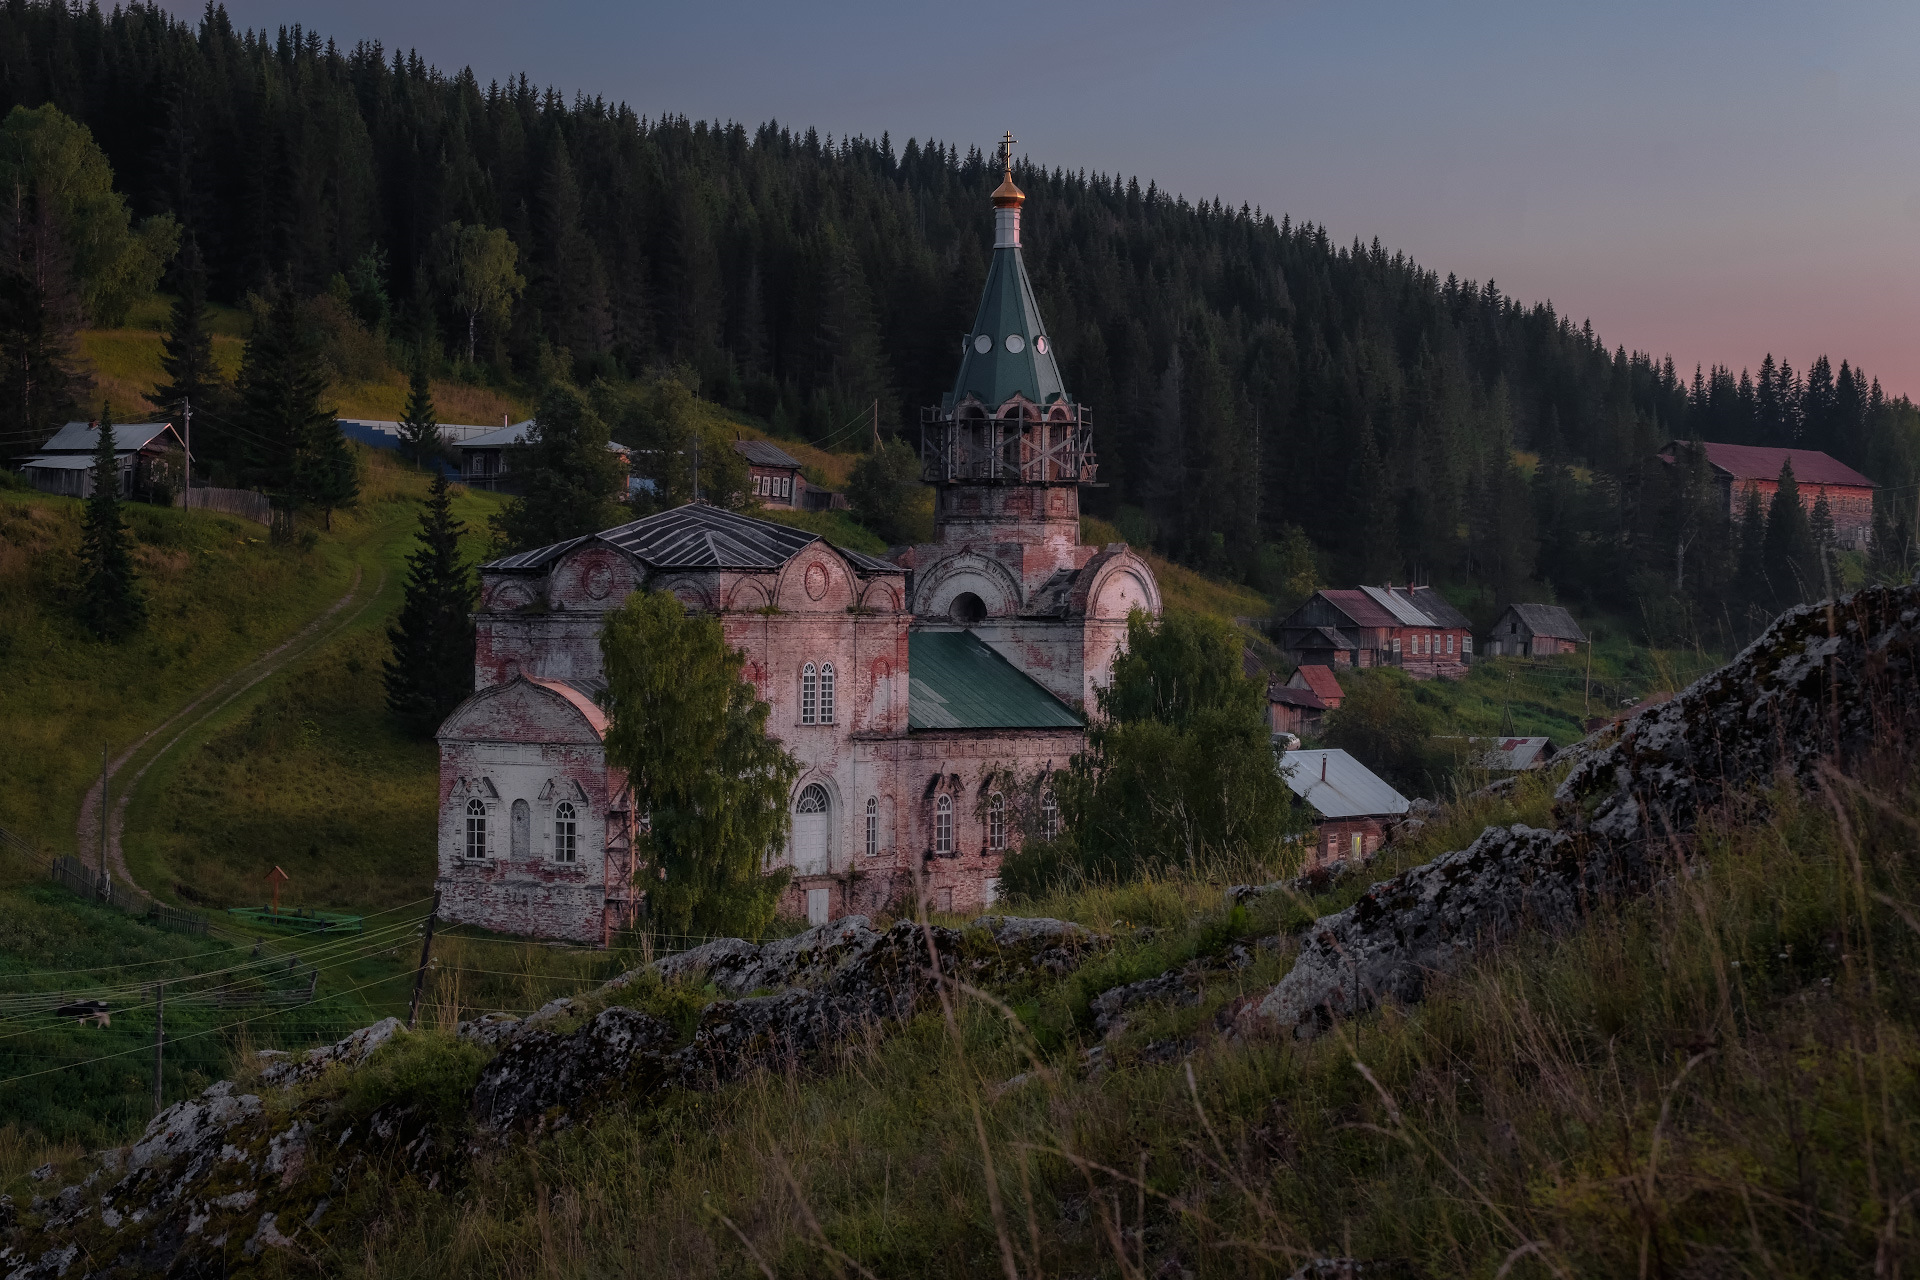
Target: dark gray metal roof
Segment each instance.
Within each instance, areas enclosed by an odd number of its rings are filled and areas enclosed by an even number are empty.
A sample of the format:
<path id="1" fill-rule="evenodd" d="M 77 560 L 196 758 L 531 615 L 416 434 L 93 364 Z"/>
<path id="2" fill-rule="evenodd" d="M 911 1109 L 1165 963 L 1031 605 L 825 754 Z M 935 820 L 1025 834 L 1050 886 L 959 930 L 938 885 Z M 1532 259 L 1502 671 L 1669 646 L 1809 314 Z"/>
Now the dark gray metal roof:
<path id="1" fill-rule="evenodd" d="M 487 570 L 506 571 L 539 569 L 582 542 L 593 539 L 621 549 L 650 568 L 668 572 L 709 570 L 776 571 L 808 545 L 826 540 L 805 530 L 758 519 L 703 503 L 691 503 L 597 533 L 506 557 L 482 566 Z M 835 548 L 859 574 L 905 574 L 900 567 L 861 553 Z"/>
<path id="2" fill-rule="evenodd" d="M 793 469 L 799 469 L 803 464 L 768 441 L 760 440 L 736 440 L 733 446 L 735 451 L 746 457 L 750 463 L 766 467 Z"/>
<path id="3" fill-rule="evenodd" d="M 89 453 L 97 446 L 98 430 L 91 422 L 68 422 L 40 448 L 42 453 Z M 143 448 L 157 436 L 170 431 L 171 423 L 164 422 L 122 423 L 114 425 L 115 452 L 124 452 Z"/>
<path id="4" fill-rule="evenodd" d="M 1290 788 L 1325 819 L 1397 815 L 1407 813 L 1410 802 L 1343 749 L 1287 751 L 1280 761 L 1280 772 Z"/>
<path id="5" fill-rule="evenodd" d="M 1472 623 L 1464 614 L 1450 603 L 1437 588 L 1423 585 L 1411 588 L 1408 593 L 1418 608 L 1439 627 L 1472 631 Z"/>
<path id="6" fill-rule="evenodd" d="M 1533 635 L 1584 643 L 1588 639 L 1566 608 L 1555 605 L 1527 603 L 1517 603 L 1508 606 Z"/>

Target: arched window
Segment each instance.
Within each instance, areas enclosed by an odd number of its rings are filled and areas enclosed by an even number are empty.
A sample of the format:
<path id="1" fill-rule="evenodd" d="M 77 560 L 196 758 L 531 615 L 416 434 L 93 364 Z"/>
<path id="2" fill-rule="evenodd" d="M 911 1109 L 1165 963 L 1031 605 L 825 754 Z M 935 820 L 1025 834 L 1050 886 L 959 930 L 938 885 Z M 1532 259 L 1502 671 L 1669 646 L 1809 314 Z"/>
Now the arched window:
<path id="1" fill-rule="evenodd" d="M 526 799 L 515 799 L 510 808 L 510 857 L 517 862 L 527 859 L 530 854 L 531 826 L 531 809 Z"/>
<path id="2" fill-rule="evenodd" d="M 808 663 L 802 668 L 800 696 L 800 724 L 810 725 L 817 723 L 817 676 L 814 664 Z"/>
<path id="3" fill-rule="evenodd" d="M 877 798 L 869 797 L 865 805 L 865 827 L 864 846 L 867 857 L 877 856 L 879 852 L 878 837 L 879 828 Z"/>
<path id="4" fill-rule="evenodd" d="M 950 795 L 941 794 L 936 801 L 934 845 L 936 854 L 952 854 L 954 847 L 954 815 L 953 802 Z"/>
<path id="5" fill-rule="evenodd" d="M 554 822 L 554 861 L 562 863 L 572 863 L 576 861 L 577 851 L 577 816 L 575 806 L 569 802 L 562 802 L 556 807 Z"/>
<path id="6" fill-rule="evenodd" d="M 1042 830 L 1045 839 L 1050 840 L 1057 838 L 1059 831 L 1059 808 L 1054 791 L 1049 788 L 1043 792 L 1041 804 Z"/>
<path id="7" fill-rule="evenodd" d="M 486 806 L 479 798 L 471 799 L 466 808 L 466 830 L 465 853 L 467 858 L 477 860 L 485 858 L 487 853 L 487 827 Z"/>
<path id="8" fill-rule="evenodd" d="M 832 663 L 823 663 L 820 669 L 819 684 L 819 712 L 818 719 L 820 724 L 832 724 L 835 720 L 835 673 Z"/>
<path id="9" fill-rule="evenodd" d="M 1003 794 L 996 791 L 989 796 L 988 807 L 988 848 L 994 852 L 1006 849 L 1005 806 Z"/>
<path id="10" fill-rule="evenodd" d="M 828 812 L 829 800 L 826 790 L 817 782 L 806 787 L 801 794 L 796 810 L 800 814 L 820 814 Z"/>

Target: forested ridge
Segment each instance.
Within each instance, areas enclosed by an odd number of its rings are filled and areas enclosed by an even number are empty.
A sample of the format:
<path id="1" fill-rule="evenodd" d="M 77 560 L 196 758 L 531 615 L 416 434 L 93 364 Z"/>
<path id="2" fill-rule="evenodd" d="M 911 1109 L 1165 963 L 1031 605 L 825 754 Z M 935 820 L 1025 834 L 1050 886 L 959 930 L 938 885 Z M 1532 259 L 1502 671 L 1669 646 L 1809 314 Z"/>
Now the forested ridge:
<path id="1" fill-rule="evenodd" d="M 616 381 L 668 366 L 692 369 L 704 394 L 801 438 L 849 447 L 877 399 L 883 423 L 913 438 L 920 408 L 948 389 L 990 255 L 992 165 L 977 148 L 662 118 L 515 80 L 485 84 L 369 42 L 346 48 L 312 31 L 242 32 L 215 6 L 193 23 L 143 5 L 111 11 L 12 0 L 0 9 L 0 106 L 54 104 L 93 131 L 137 217 L 171 213 L 207 261 L 215 298 L 349 286 L 364 323 L 480 379 Z M 1805 594 L 1807 549 L 1781 550 L 1772 576 L 1732 529 L 1703 533 L 1700 478 L 1652 460 L 1669 438 L 1821 448 L 1881 482 L 1878 554 L 1889 571 L 1913 540 L 1914 481 L 1920 480 L 1920 412 L 1850 364 L 1818 356 L 1802 372 L 1768 354 L 1757 373 L 1676 369 L 1674 360 L 1613 348 L 1570 315 L 1427 269 L 1377 244 L 1340 244 L 1327 229 L 1216 200 L 1191 202 L 1136 179 L 1020 164 L 1028 264 L 1072 392 L 1092 407 L 1103 482 L 1087 505 L 1186 561 L 1281 593 L 1304 580 L 1302 530 L 1327 580 L 1427 579 L 1477 588 L 1484 605 L 1525 592 L 1634 613 L 1682 638 L 1732 640 L 1752 616 Z M 525 288 L 492 311 L 459 299 L 434 265 L 451 225 L 505 229 Z"/>

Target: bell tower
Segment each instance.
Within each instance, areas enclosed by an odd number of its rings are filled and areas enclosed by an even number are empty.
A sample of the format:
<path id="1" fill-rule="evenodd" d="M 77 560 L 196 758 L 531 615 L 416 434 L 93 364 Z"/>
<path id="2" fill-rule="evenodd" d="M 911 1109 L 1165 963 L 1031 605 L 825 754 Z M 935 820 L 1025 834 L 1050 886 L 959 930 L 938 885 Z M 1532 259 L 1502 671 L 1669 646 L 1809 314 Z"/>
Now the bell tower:
<path id="1" fill-rule="evenodd" d="M 1021 256 L 1021 217 L 1026 197 L 1011 176 L 1012 134 L 1002 140 L 1003 181 L 991 195 L 995 232 L 993 256 L 973 327 L 964 338 L 957 379 L 938 407 L 922 411 L 921 454 L 924 480 L 934 486 L 936 536 L 941 545 L 1020 545 L 1026 580 L 1074 565 L 1079 544 L 1079 486 L 1093 482 L 1097 463 L 1090 444 L 1089 414 L 1067 392 Z"/>

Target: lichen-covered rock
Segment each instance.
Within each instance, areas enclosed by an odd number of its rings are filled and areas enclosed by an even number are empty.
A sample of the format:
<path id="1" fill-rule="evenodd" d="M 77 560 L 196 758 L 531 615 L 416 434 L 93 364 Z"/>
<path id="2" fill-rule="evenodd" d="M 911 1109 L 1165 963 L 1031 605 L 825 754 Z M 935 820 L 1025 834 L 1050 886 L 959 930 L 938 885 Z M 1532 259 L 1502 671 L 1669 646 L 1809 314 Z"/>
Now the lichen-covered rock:
<path id="1" fill-rule="evenodd" d="M 481 1128 L 500 1132 L 522 1123 L 544 1128 L 563 1128 L 617 1082 L 643 1089 L 651 1088 L 665 1071 L 663 1055 L 678 1039 L 673 1028 L 657 1017 L 618 1006 L 606 1009 L 568 1036 L 536 1029 L 521 1036 L 487 1063 L 475 1088 L 471 1112 Z"/>
<path id="2" fill-rule="evenodd" d="M 1645 889 L 1671 840 L 1691 835 L 1703 812 L 1784 775 L 1810 783 L 1821 760 L 1849 760 L 1872 748 L 1896 748 L 1910 739 L 1920 698 L 1920 587 L 1867 589 L 1841 600 L 1789 611 L 1733 661 L 1670 700 L 1637 714 L 1615 737 L 1586 744 L 1556 793 L 1556 830 L 1489 828 L 1467 849 L 1449 853 L 1376 886 L 1350 908 L 1314 922 L 1293 969 L 1259 1006 L 1259 1014 L 1284 1028 L 1308 1033 L 1331 1018 L 1364 1010 L 1383 997 L 1417 1001 L 1431 973 L 1451 971 L 1479 947 L 1505 939 L 1527 924 L 1556 929 L 1572 925 L 1597 898 Z"/>
<path id="3" fill-rule="evenodd" d="M 1161 1002 L 1182 1006 L 1198 1004 L 1203 988 L 1203 976 L 1196 972 L 1173 970 L 1157 976 L 1110 989 L 1095 997 L 1091 1002 L 1095 1030 L 1103 1035 L 1115 1035 L 1125 1024 L 1124 1014 L 1136 1006 L 1153 1002 Z"/>
<path id="4" fill-rule="evenodd" d="M 1800 607 L 1781 616 L 1732 662 L 1697 681 L 1677 697 L 1634 716 L 1613 741 L 1585 755 L 1565 777 L 1555 796 L 1567 822 L 1610 840 L 1657 839 L 1692 830 L 1699 814 L 1732 793 L 1768 783 L 1783 771 L 1806 783 L 1821 759 L 1853 757 L 1871 744 L 1891 746 L 1910 735 L 1920 685 L 1920 587 L 1870 588 L 1836 601 Z"/>
<path id="5" fill-rule="evenodd" d="M 282 1088 L 316 1077 L 334 1065 L 360 1063 L 402 1029 L 398 1018 L 389 1017 L 352 1033 L 334 1044 L 315 1048 L 300 1059 L 276 1060 L 259 1074 L 259 1081 L 264 1086 Z"/>

